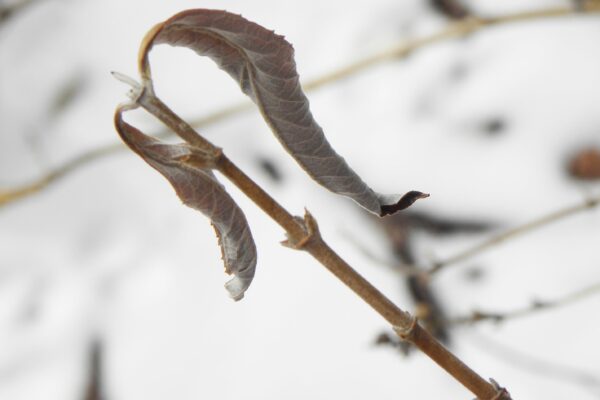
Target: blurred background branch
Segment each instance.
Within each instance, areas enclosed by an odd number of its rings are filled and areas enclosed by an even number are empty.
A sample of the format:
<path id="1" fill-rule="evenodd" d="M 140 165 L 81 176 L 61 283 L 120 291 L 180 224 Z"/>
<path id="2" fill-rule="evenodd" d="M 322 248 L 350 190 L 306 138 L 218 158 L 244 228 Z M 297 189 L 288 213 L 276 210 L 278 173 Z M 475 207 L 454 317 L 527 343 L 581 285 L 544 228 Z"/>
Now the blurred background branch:
<path id="1" fill-rule="evenodd" d="M 516 349 L 514 346 L 503 344 L 482 335 L 469 333 L 470 343 L 474 345 L 481 351 L 492 355 L 494 358 L 502 361 L 511 367 L 550 380 L 557 380 L 566 382 L 587 392 L 597 398 L 600 396 L 600 377 L 596 372 L 592 373 L 581 368 L 564 365 L 563 363 L 548 359 L 548 354 L 543 358 L 536 356 L 524 351 Z"/>
<path id="2" fill-rule="evenodd" d="M 597 207 L 600 202 L 600 196 L 587 199 L 575 205 L 560 209 L 530 221 L 522 225 L 517 226 L 492 237 L 465 250 L 447 258 L 444 260 L 435 262 L 433 266 L 428 272 L 429 276 L 441 272 L 439 271 L 451 265 L 464 261 L 489 249 L 510 240 L 544 227 L 548 225 L 562 220 L 568 217 Z"/>
<path id="3" fill-rule="evenodd" d="M 83 398 L 83 400 L 106 400 L 103 385 L 103 374 L 102 374 L 104 359 L 104 345 L 99 337 L 94 337 L 89 345 L 87 360 L 87 367 L 86 369 L 87 373 Z"/>
<path id="4" fill-rule="evenodd" d="M 496 323 L 501 323 L 506 321 L 524 317 L 541 312 L 552 310 L 569 305 L 576 302 L 584 300 L 592 296 L 600 293 L 600 283 L 597 283 L 576 291 L 575 291 L 556 299 L 550 300 L 533 300 L 529 306 L 524 307 L 508 311 L 495 311 L 495 312 L 475 310 L 469 315 L 452 318 L 448 323 L 454 325 L 471 324 L 484 321 L 488 321 Z"/>

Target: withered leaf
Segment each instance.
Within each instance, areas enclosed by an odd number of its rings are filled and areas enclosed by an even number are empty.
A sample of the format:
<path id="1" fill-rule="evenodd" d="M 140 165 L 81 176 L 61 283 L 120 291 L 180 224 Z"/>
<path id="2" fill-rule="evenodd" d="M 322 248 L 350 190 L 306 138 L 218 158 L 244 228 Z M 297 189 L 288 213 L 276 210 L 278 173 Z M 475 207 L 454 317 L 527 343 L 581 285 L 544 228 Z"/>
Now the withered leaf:
<path id="1" fill-rule="evenodd" d="M 209 169 L 199 168 L 197 160 L 203 157 L 195 148 L 185 144 L 167 144 L 143 133 L 123 120 L 122 110 L 118 109 L 115 115 L 115 124 L 118 132 L 124 142 L 169 181 L 184 204 L 201 212 L 209 218 L 218 236 L 226 272 L 235 276 L 224 285 L 234 300 L 240 300 L 249 286 L 254 276 L 257 259 L 256 248 L 247 222 L 243 213 Z"/>
<path id="2" fill-rule="evenodd" d="M 362 180 L 335 151 L 326 139 L 322 129 L 314 119 L 309 108 L 309 102 L 301 88 L 295 64 L 293 47 L 282 37 L 238 15 L 216 10 L 195 9 L 181 12 L 153 28 L 144 39 L 140 52 L 140 71 L 144 80 L 151 81 L 151 75 L 148 54 L 154 45 L 166 43 L 170 45 L 190 48 L 200 55 L 207 56 L 237 81 L 242 91 L 254 101 L 273 132 L 285 148 L 312 178 L 331 191 L 351 198 L 364 208 L 381 216 L 406 208 L 417 199 L 427 197 L 420 192 L 410 192 L 409 196 L 403 198 L 379 195 L 366 185 Z"/>

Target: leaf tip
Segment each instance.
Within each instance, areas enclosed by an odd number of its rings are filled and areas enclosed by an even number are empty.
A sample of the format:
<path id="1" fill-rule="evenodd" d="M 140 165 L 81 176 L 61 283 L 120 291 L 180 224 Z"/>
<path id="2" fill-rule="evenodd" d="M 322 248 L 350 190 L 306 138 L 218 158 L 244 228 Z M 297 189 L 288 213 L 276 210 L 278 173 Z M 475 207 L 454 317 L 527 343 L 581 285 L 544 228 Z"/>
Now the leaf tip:
<path id="1" fill-rule="evenodd" d="M 418 200 L 430 197 L 430 194 L 417 191 L 410 191 L 405 194 L 395 203 L 381 206 L 380 216 L 382 217 L 387 215 L 391 215 L 399 211 L 406 209 Z"/>
<path id="2" fill-rule="evenodd" d="M 234 276 L 233 278 L 225 283 L 225 287 L 229 294 L 232 299 L 237 302 L 244 298 L 245 291 L 246 291 L 250 283 L 246 280 L 238 276 Z"/>

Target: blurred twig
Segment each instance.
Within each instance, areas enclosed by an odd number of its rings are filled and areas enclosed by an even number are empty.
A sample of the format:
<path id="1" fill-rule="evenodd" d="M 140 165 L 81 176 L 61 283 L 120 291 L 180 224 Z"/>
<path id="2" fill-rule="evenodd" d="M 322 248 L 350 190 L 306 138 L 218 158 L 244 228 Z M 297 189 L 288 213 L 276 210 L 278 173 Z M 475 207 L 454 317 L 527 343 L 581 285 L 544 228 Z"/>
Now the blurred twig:
<path id="1" fill-rule="evenodd" d="M 0 207 L 7 204 L 21 199 L 38 192 L 46 188 L 50 184 L 70 173 L 78 170 L 81 166 L 86 165 L 94 160 L 102 158 L 109 154 L 113 154 L 124 147 L 119 143 L 100 147 L 86 152 L 75 157 L 54 169 L 42 177 L 32 182 L 6 191 L 0 190 Z"/>
<path id="2" fill-rule="evenodd" d="M 482 351 L 486 352 L 516 368 L 538 375 L 548 378 L 559 380 L 573 384 L 593 394 L 597 399 L 600 394 L 600 376 L 598 376 L 578 368 L 562 365 L 552 361 L 544 360 L 522 352 L 506 345 L 497 342 L 471 332 L 467 343 L 474 344 Z"/>
<path id="3" fill-rule="evenodd" d="M 506 15 L 497 17 L 480 17 L 472 16 L 450 24 L 439 32 L 420 38 L 401 43 L 388 49 L 348 64 L 321 76 L 304 84 L 303 87 L 307 92 L 352 76 L 367 69 L 387 61 L 398 60 L 419 49 L 446 40 L 471 34 L 485 28 L 510 23 L 583 14 L 600 13 L 600 5 L 595 2 L 591 2 L 580 7 L 547 9 Z M 31 183 L 14 188 L 0 190 L 0 207 L 39 192 L 50 184 L 89 163 L 125 149 L 122 144 L 113 144 L 86 152 L 62 164 Z M 249 102 L 243 102 L 223 109 L 205 117 L 191 121 L 191 125 L 197 128 L 206 126 L 240 113 L 251 108 Z M 158 136 L 163 136 L 170 133 L 163 131 Z M 34 0 L 24 0 L 20 3 L 29 3 Z"/>
<path id="4" fill-rule="evenodd" d="M 20 1 L 15 1 L 11 3 L 0 5 L 0 26 L 6 22 L 9 19 L 18 13 L 24 10 L 29 6 L 40 0 L 18 0 Z"/>
<path id="5" fill-rule="evenodd" d="M 383 62 L 398 60 L 424 47 L 446 40 L 471 34 L 480 30 L 493 26 L 518 22 L 569 16 L 580 14 L 595 14 L 600 13 L 600 5 L 594 4 L 587 6 L 580 10 L 573 8 L 556 8 L 539 10 L 494 17 L 479 17 L 475 16 L 450 24 L 439 32 L 423 37 L 404 42 L 390 48 L 347 65 L 322 76 L 304 85 L 305 90 L 315 89 L 323 85 L 346 78 Z"/>
<path id="6" fill-rule="evenodd" d="M 600 195 L 583 201 L 577 204 L 551 213 L 501 233 L 444 260 L 436 262 L 429 272 L 432 275 L 449 266 L 465 260 L 503 242 L 525 234 L 583 211 L 591 209 L 597 206 L 600 202 Z"/>
<path id="7" fill-rule="evenodd" d="M 83 398 L 85 400 L 104 400 L 103 387 L 102 369 L 103 359 L 103 344 L 99 339 L 95 338 L 90 345 L 87 366 L 87 380 Z"/>
<path id="8" fill-rule="evenodd" d="M 536 300 L 532 302 L 529 306 L 510 311 L 500 312 L 491 312 L 473 311 L 471 315 L 454 318 L 449 322 L 454 325 L 461 324 L 470 324 L 482 321 L 491 321 L 499 323 L 508 320 L 524 317 L 543 311 L 554 309 L 565 306 L 578 301 L 583 300 L 593 295 L 600 294 L 600 282 L 568 294 L 558 299 L 542 301 Z"/>
<path id="9" fill-rule="evenodd" d="M 55 118 L 64 112 L 67 108 L 72 106 L 80 97 L 88 84 L 89 76 L 84 71 L 79 71 L 69 75 L 68 79 L 61 85 L 53 97 L 48 112 L 50 118 Z"/>

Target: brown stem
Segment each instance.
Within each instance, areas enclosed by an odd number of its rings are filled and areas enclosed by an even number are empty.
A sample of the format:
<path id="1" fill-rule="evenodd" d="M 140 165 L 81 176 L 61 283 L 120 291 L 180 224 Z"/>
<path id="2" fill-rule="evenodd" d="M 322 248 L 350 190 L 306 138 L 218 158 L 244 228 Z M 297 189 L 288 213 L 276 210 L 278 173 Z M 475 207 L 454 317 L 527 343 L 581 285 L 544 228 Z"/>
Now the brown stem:
<path id="1" fill-rule="evenodd" d="M 437 339 L 419 325 L 414 317 L 397 306 L 348 264 L 336 253 L 328 245 L 320 236 L 317 231 L 313 233 L 302 249 L 307 251 L 347 286 L 393 326 L 397 334 L 403 339 L 413 344 L 480 399 L 507 399 L 511 397 L 496 397 L 504 394 L 480 376 L 440 343 Z M 308 213 L 306 218 L 309 222 L 312 218 Z M 316 222 L 308 223 L 316 227 Z"/>
<path id="2" fill-rule="evenodd" d="M 511 398 L 509 394 L 505 389 L 498 387 L 493 383 L 488 382 L 483 379 L 449 351 L 432 335 L 417 323 L 415 323 L 408 332 L 396 330 L 397 334 L 403 339 L 411 342 L 463 385 L 480 399 L 501 400 L 510 400 Z"/>
<path id="3" fill-rule="evenodd" d="M 485 380 L 461 361 L 419 325 L 409 313 L 398 308 L 395 304 L 363 277 L 330 248 L 321 237 L 315 220 L 307 211 L 303 221 L 294 217 L 223 154 L 220 150 L 215 159 L 216 169 L 224 175 L 286 231 L 288 239 L 285 244 L 294 249 L 306 251 L 323 265 L 386 320 L 402 338 L 412 343 L 444 369 L 480 399 L 487 400 L 510 399 L 508 393 Z M 219 149 L 194 131 L 190 131 L 191 127 L 173 112 L 150 91 L 143 91 L 137 102 L 144 108 L 162 121 L 179 136 L 193 145 L 197 143 L 205 150 Z"/>
<path id="4" fill-rule="evenodd" d="M 501 392 L 471 369 L 422 328 L 410 314 L 400 309 L 389 299 L 341 258 L 320 236 L 316 222 L 310 214 L 306 214 L 304 224 L 306 228 L 302 229 L 296 220 L 273 199 L 223 155 L 218 165 L 225 164 L 228 168 L 218 167 L 220 171 L 281 226 L 287 231 L 289 246 L 299 250 L 305 250 L 362 299 L 395 328 L 397 332 L 407 332 L 400 337 L 412 343 L 450 374 L 480 399 L 509 399 L 509 397 L 497 397 Z M 240 182 L 237 170 L 245 177 Z M 229 171 L 237 171 L 233 175 Z"/>
<path id="5" fill-rule="evenodd" d="M 186 122 L 178 116 L 158 98 L 154 94 L 149 83 L 143 90 L 137 102 L 141 106 L 160 120 L 181 138 L 188 143 L 193 145 L 203 151 L 212 152 L 216 152 L 218 148 L 201 136 Z"/>
<path id="6" fill-rule="evenodd" d="M 302 223 L 296 219 L 267 193 L 223 154 L 222 153 L 216 162 L 217 169 L 237 186 L 242 191 L 250 197 L 254 202 L 258 206 L 287 232 L 288 238 L 293 241 L 302 239 L 306 234 Z M 252 193 L 252 196 L 247 194 Z"/>

